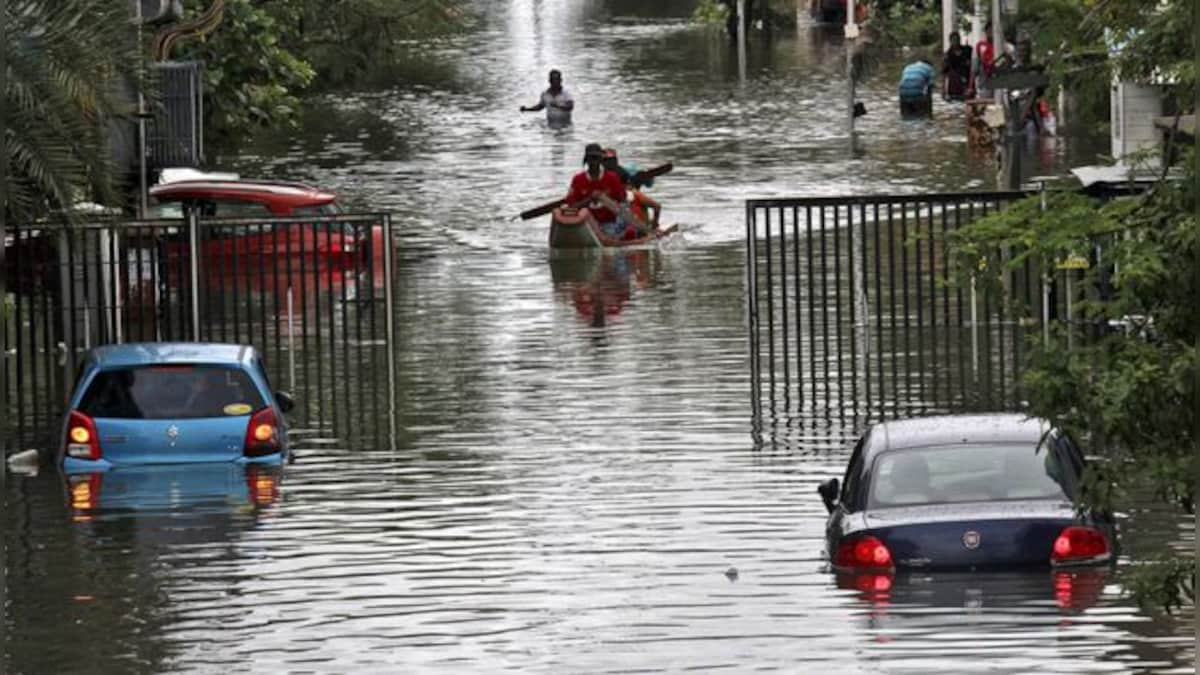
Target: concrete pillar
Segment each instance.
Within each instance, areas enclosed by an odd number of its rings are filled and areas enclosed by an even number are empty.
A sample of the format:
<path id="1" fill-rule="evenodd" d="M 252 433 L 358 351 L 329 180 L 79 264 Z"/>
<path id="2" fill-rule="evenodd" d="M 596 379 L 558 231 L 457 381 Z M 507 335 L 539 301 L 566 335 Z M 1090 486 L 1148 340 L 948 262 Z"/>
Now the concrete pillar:
<path id="1" fill-rule="evenodd" d="M 746 19 L 745 0 L 737 0 L 737 40 L 739 71 L 740 82 L 746 80 Z"/>
<path id="2" fill-rule="evenodd" d="M 956 15 L 955 0 L 942 0 L 942 17 L 943 39 L 943 54 L 950 48 L 949 34 L 956 30 Z"/>
<path id="3" fill-rule="evenodd" d="M 848 131 L 852 150 L 854 146 L 855 134 L 855 118 L 854 114 L 855 92 L 855 84 L 853 74 L 853 58 L 856 40 L 858 36 L 858 28 L 855 15 L 855 0 L 847 0 L 846 7 L 846 17 L 845 32 L 848 91 L 848 106 L 847 110 L 848 120 Z"/>

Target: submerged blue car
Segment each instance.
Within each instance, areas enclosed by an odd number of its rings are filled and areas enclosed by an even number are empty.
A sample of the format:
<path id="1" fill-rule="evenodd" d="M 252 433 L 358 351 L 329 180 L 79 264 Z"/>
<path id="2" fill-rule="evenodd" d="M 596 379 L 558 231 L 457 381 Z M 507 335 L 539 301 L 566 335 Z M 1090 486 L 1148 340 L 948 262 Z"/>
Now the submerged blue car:
<path id="1" fill-rule="evenodd" d="M 1079 493 L 1084 457 L 1072 440 L 1043 421 L 1016 414 L 938 416 L 880 423 L 869 429 L 856 443 L 842 484 L 834 477 L 817 488 L 830 513 L 826 530 L 827 551 L 836 573 L 889 571 L 901 569 L 999 569 L 1104 564 L 1113 560 L 1114 530 L 1111 520 L 1102 514 L 1078 513 L 1073 501 Z"/>
<path id="2" fill-rule="evenodd" d="M 210 462 L 281 462 L 288 454 L 286 414 L 294 404 L 289 394 L 272 392 L 260 357 L 252 346 L 196 343 L 135 343 L 97 347 L 84 357 L 64 421 L 58 459 L 66 473 L 104 470 L 126 465 Z"/>

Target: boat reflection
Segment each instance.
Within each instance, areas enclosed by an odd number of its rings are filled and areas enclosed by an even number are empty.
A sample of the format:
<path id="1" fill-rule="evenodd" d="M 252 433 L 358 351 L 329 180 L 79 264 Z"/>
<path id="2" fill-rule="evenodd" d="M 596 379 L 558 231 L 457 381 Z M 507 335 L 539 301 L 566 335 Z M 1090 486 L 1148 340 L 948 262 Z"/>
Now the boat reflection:
<path id="1" fill-rule="evenodd" d="M 210 464 L 158 465 L 114 468 L 103 472 L 72 473 L 63 476 L 67 512 L 73 522 L 84 523 L 131 515 L 140 516 L 164 516 L 174 519 L 189 515 L 240 512 L 249 512 L 258 515 L 279 501 L 282 474 L 280 466 L 252 464 L 215 463 Z"/>
<path id="2" fill-rule="evenodd" d="M 1108 568 L 1076 568 L 1044 571 L 933 573 L 887 573 L 837 574 L 836 581 L 838 588 L 857 591 L 858 599 L 870 606 L 874 620 L 886 616 L 890 607 L 896 609 L 895 615 L 906 614 L 906 619 L 915 619 L 921 614 L 903 610 L 917 608 L 955 608 L 969 612 L 989 611 L 1027 614 L 1031 606 L 1052 606 L 1064 614 L 1080 613 L 1097 605 L 1102 596 L 1109 573 Z"/>
<path id="3" fill-rule="evenodd" d="M 593 327 L 604 327 L 621 314 L 636 292 L 650 287 L 654 284 L 655 274 L 660 265 L 659 251 L 651 249 L 638 250 L 617 250 L 596 255 L 551 257 L 551 268 L 556 294 L 571 303 L 579 317 Z"/>

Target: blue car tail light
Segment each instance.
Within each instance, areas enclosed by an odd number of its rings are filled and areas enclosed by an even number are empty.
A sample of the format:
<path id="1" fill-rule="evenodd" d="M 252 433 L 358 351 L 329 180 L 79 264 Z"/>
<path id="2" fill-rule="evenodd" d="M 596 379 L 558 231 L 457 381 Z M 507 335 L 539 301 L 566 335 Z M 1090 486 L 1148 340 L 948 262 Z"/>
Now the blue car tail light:
<path id="1" fill-rule="evenodd" d="M 1065 564 L 1099 562 L 1108 560 L 1111 554 L 1108 540 L 1104 533 L 1097 529 L 1085 526 L 1072 526 L 1064 528 L 1054 542 L 1051 555 L 1051 564 Z"/>
<path id="2" fill-rule="evenodd" d="M 246 434 L 244 445 L 244 455 L 250 457 L 262 456 L 279 452 L 282 447 L 280 438 L 278 420 L 272 408 L 268 406 L 255 413 L 250 419 Z"/>
<path id="3" fill-rule="evenodd" d="M 894 567 L 891 553 L 887 546 L 879 539 L 871 535 L 861 535 L 848 538 L 839 543 L 834 565 L 840 568 L 873 569 L 886 569 Z"/>
<path id="4" fill-rule="evenodd" d="M 97 460 L 102 458 L 97 430 L 94 420 L 90 417 L 73 409 L 69 414 L 68 419 L 66 441 L 66 450 L 67 456 L 78 459 Z"/>

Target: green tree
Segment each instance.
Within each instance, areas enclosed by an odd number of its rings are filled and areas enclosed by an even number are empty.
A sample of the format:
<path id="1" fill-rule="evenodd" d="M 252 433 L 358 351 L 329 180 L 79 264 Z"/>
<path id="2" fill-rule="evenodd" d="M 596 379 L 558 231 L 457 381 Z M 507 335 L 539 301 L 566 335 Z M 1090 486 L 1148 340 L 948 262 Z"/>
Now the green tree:
<path id="1" fill-rule="evenodd" d="M 1195 479 L 1198 469 L 1196 420 L 1198 367 L 1196 298 L 1200 296 L 1196 209 L 1196 149 L 1172 133 L 1167 162 L 1155 187 L 1138 196 L 1101 203 L 1078 193 L 1051 194 L 1044 209 L 1037 197 L 967 226 L 952 238 L 963 279 L 970 274 L 1002 294 L 1005 275 L 1026 265 L 1053 272 L 1057 262 L 1101 247 L 1103 261 L 1081 273 L 1077 287 L 1088 290 L 1078 301 L 1075 319 L 1070 325 L 1058 325 L 1047 342 L 1032 334 L 1022 389 L 1032 413 L 1050 419 L 1092 444 L 1106 459 L 1090 466 L 1082 497 L 1085 505 L 1124 510 L 1131 495 L 1147 489 L 1182 514 L 1195 514 Z M 1150 3 L 1089 2 L 1079 34 L 1066 44 L 1063 53 L 1095 46 L 1087 34 L 1093 21 L 1123 44 L 1111 67 L 1128 78 L 1160 78 L 1181 112 L 1188 108 L 1196 85 L 1191 43 L 1194 29 L 1191 0 Z M 1187 600 L 1194 602 L 1195 558 L 1171 550 L 1165 541 L 1161 551 L 1144 553 L 1130 587 L 1144 604 L 1170 609 Z M 1033 312 L 1021 296 L 1006 299 L 1017 314 Z M 1110 68 L 1095 68 L 1089 77 L 1108 79 Z"/>
<path id="2" fill-rule="evenodd" d="M 137 36 L 126 4 L 104 0 L 9 0 L 5 6 L 3 45 L 6 64 L 4 135 L 8 160 L 8 192 L 4 210 L 13 222 L 27 222 L 52 211 L 70 215 L 70 206 L 83 198 L 117 204 L 117 192 L 110 143 L 111 124 L 134 113 L 131 94 L 138 66 Z"/>
<path id="3" fill-rule="evenodd" d="M 466 27 L 470 17 L 452 0 L 270 0 L 225 0 L 224 18 L 203 41 L 182 42 L 175 57 L 201 60 L 204 64 L 207 134 L 218 144 L 229 144 L 258 128 L 295 126 L 302 96 L 312 88 L 352 87 L 388 79 L 390 74 L 409 59 L 417 43 Z M 194 6 L 193 15 L 206 8 Z"/>
<path id="4" fill-rule="evenodd" d="M 299 40 L 299 25 L 304 10 L 300 2 L 257 2 L 253 0 L 226 0 L 222 21 L 213 32 L 202 41 L 182 41 L 174 58 L 193 59 L 203 62 L 206 136 L 218 145 L 232 142 L 257 128 L 294 125 L 302 94 L 313 80 L 315 72 L 311 64 L 299 55 L 295 47 Z M 205 8 L 196 6 L 192 10 L 197 14 Z"/>

